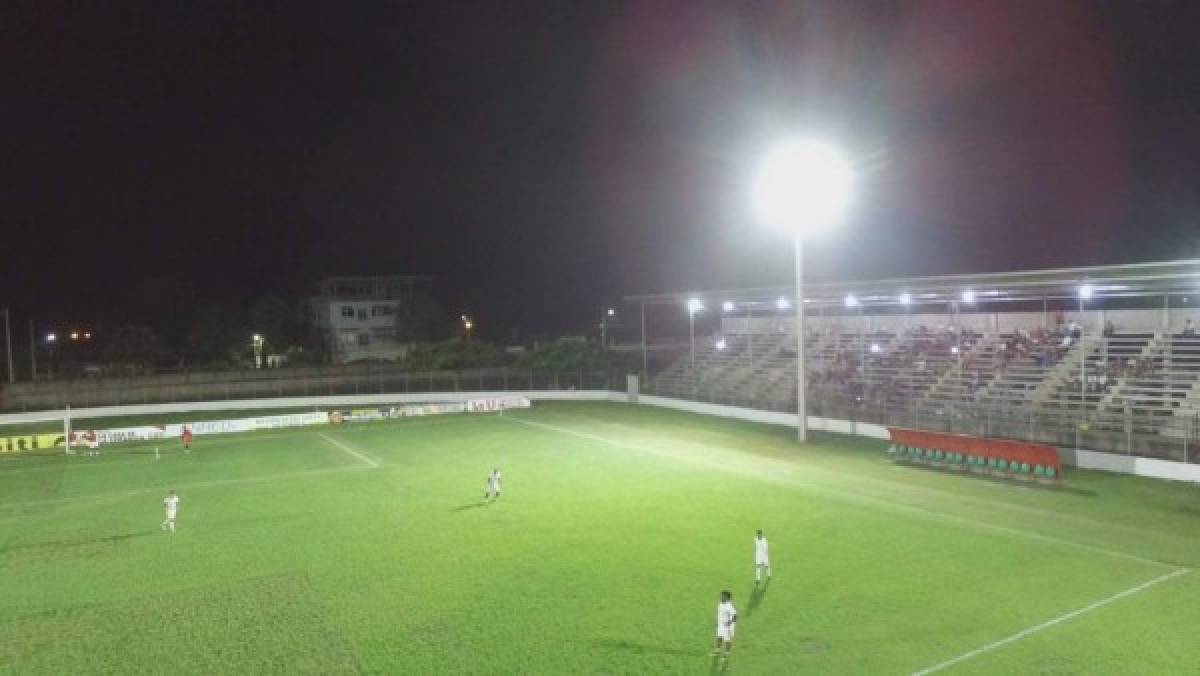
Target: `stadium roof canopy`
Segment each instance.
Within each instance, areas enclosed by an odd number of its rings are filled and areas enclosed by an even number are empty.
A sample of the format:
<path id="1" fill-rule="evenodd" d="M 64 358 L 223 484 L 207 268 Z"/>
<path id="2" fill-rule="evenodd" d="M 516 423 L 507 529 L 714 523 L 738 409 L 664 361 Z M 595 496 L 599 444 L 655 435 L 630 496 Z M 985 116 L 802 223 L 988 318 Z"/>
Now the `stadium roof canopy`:
<path id="1" fill-rule="evenodd" d="M 1078 299 L 1085 286 L 1090 300 L 1153 298 L 1175 295 L 1200 294 L 1200 259 L 1011 272 L 854 281 L 805 283 L 805 302 L 811 306 L 842 306 L 847 296 L 853 295 L 859 306 L 886 306 L 901 305 L 901 295 L 905 293 L 913 305 L 954 303 L 962 299 L 964 292 L 971 292 L 979 304 L 1006 302 Z M 651 305 L 684 305 L 690 297 L 719 303 L 727 301 L 739 304 L 774 304 L 780 297 L 790 299 L 795 291 L 793 286 L 629 295 L 624 298 L 627 302 Z"/>

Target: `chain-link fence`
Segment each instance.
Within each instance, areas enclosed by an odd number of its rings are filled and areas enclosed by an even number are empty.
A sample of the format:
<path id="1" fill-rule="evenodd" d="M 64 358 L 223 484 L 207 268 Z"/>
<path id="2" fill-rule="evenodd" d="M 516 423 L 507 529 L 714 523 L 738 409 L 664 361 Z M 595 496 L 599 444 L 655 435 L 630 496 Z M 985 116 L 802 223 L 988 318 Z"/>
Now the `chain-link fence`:
<path id="1" fill-rule="evenodd" d="M 625 373 L 580 370 L 568 371 L 540 371 L 506 368 L 430 371 L 413 372 L 385 369 L 352 373 L 325 374 L 293 373 L 286 369 L 259 371 L 260 378 L 222 379 L 206 378 L 204 382 L 187 381 L 163 382 L 157 379 L 129 379 L 64 381 L 4 388 L 0 406 L 5 411 L 28 411 L 160 403 L 344 395 L 489 391 L 602 390 L 625 389 Z"/>
<path id="2" fill-rule="evenodd" d="M 907 403 L 892 401 L 869 401 L 811 392 L 806 403 L 809 415 L 859 422 L 865 422 L 935 431 L 1014 439 L 1051 444 L 1059 447 L 1103 451 L 1193 463 L 1200 462 L 1200 415 L 1179 415 L 1167 408 L 1153 414 L 1128 410 L 1123 413 L 1104 413 L 1089 407 L 1006 406 L 984 405 L 972 402 L 930 401 L 915 400 Z M 786 397 L 750 393 L 732 394 L 719 386 L 696 382 L 659 387 L 652 380 L 642 385 L 642 392 L 717 404 L 780 412 L 797 411 L 794 386 Z"/>

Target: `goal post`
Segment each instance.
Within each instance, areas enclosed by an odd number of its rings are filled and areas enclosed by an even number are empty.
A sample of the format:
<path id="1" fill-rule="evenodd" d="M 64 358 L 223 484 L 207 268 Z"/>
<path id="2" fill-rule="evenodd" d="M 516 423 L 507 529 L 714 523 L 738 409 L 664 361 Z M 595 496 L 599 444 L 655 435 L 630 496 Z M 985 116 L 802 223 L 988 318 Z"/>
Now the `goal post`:
<path id="1" fill-rule="evenodd" d="M 27 417 L 22 417 L 19 421 L 9 422 L 0 422 L 0 455 L 34 452 L 71 452 L 71 418 L 69 409 L 61 413 Z"/>

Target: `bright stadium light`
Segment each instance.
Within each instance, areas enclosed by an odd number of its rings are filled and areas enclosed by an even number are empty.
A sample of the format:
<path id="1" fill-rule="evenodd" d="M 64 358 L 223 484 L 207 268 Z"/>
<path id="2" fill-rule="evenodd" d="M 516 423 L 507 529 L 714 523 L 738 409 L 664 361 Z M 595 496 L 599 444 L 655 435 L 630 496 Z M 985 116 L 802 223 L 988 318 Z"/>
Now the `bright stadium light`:
<path id="1" fill-rule="evenodd" d="M 51 333 L 47 333 L 45 339 L 47 343 L 55 343 L 57 340 L 57 335 L 52 332 Z"/>
<path id="2" fill-rule="evenodd" d="M 733 312 L 735 309 L 735 304 L 731 301 L 724 301 L 722 304 L 722 310 L 727 313 Z"/>
<path id="3" fill-rule="evenodd" d="M 79 333 L 76 331 L 72 331 L 70 334 L 70 339 L 73 341 L 77 341 L 79 338 Z"/>
<path id="4" fill-rule="evenodd" d="M 797 402 L 797 436 L 801 443 L 807 440 L 806 376 L 803 276 L 803 236 L 807 234 L 827 229 L 839 223 L 850 200 L 853 175 L 850 164 L 832 145 L 813 139 L 794 138 L 780 143 L 766 154 L 751 187 L 751 202 L 758 219 L 769 226 L 785 230 L 793 236 L 795 265 Z"/>
<path id="5" fill-rule="evenodd" d="M 911 304 L 912 300 L 911 294 L 907 292 L 904 292 L 899 295 L 898 300 L 900 304 L 906 306 Z"/>
<path id="6" fill-rule="evenodd" d="M 966 289 L 961 293 L 961 298 L 964 303 L 971 304 L 975 303 L 976 299 L 976 295 L 973 289 Z"/>
<path id="7" fill-rule="evenodd" d="M 1080 299 L 1085 300 L 1091 299 L 1096 288 L 1090 283 L 1084 283 L 1078 287 L 1078 295 Z"/>
<path id="8" fill-rule="evenodd" d="M 703 302 L 697 298 L 690 298 L 687 302 L 687 308 L 689 313 L 694 315 L 696 313 L 703 311 L 704 307 Z"/>
<path id="9" fill-rule="evenodd" d="M 859 305 L 858 299 L 852 294 L 847 294 L 844 299 L 844 304 L 846 308 L 855 307 Z"/>
<path id="10" fill-rule="evenodd" d="M 83 336 L 85 340 L 90 339 L 91 339 L 92 335 L 91 332 L 84 332 Z"/>
<path id="11" fill-rule="evenodd" d="M 717 350 L 725 350 L 727 346 L 727 342 L 724 338 L 720 338 L 715 342 L 715 346 Z"/>
<path id="12" fill-rule="evenodd" d="M 835 224 L 841 217 L 850 199 L 852 176 L 850 165 L 832 146 L 816 140 L 801 139 L 783 142 L 768 153 L 754 182 L 752 198 L 758 218 L 768 225 L 798 232 L 825 229 Z"/>
<path id="13" fill-rule="evenodd" d="M 616 313 L 614 308 L 608 308 L 607 311 L 607 317 L 611 317 L 615 316 Z"/>
<path id="14" fill-rule="evenodd" d="M 875 353 L 876 354 L 880 352 L 881 352 L 881 347 L 878 343 L 875 343 L 871 344 L 870 349 L 871 353 Z"/>
<path id="15" fill-rule="evenodd" d="M 785 310 L 790 309 L 791 305 L 787 298 L 783 297 L 779 297 L 776 302 L 776 308 L 779 310 Z"/>
<path id="16" fill-rule="evenodd" d="M 957 346 L 951 346 L 950 350 L 951 354 L 953 354 L 957 355 L 959 352 L 959 347 Z"/>

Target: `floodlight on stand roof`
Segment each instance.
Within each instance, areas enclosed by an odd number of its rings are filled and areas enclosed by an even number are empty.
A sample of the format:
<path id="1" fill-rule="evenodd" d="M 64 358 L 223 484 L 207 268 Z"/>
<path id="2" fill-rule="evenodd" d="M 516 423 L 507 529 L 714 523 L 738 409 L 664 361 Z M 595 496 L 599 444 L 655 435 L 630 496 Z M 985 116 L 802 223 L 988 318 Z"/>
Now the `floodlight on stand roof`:
<path id="1" fill-rule="evenodd" d="M 607 316 L 611 317 L 616 315 L 616 313 L 614 308 L 608 308 L 607 311 Z"/>
<path id="2" fill-rule="evenodd" d="M 735 304 L 731 301 L 724 301 L 722 304 L 722 310 L 727 313 L 735 311 Z"/>
<path id="3" fill-rule="evenodd" d="M 1091 283 L 1082 283 L 1078 289 L 1078 295 L 1080 299 L 1086 300 L 1091 299 L 1096 289 Z"/>
<path id="4" fill-rule="evenodd" d="M 45 338 L 46 342 L 50 343 L 54 343 L 57 339 L 57 335 L 52 332 L 51 333 L 47 333 Z"/>
<path id="5" fill-rule="evenodd" d="M 852 294 L 847 294 L 844 299 L 844 305 L 847 307 L 855 307 L 859 305 L 858 299 Z"/>
<path id="6" fill-rule="evenodd" d="M 783 297 L 779 297 L 776 301 L 775 305 L 778 310 L 785 310 L 790 309 L 791 305 L 787 298 Z"/>
<path id="7" fill-rule="evenodd" d="M 976 297 L 975 291 L 971 289 L 962 290 L 961 299 L 964 303 L 972 304 L 975 303 Z"/>
<path id="8" fill-rule="evenodd" d="M 726 339 L 720 338 L 715 342 L 715 346 L 717 350 L 725 350 L 727 346 Z"/>
<path id="9" fill-rule="evenodd" d="M 778 144 L 767 155 L 754 180 L 752 191 L 752 200 L 756 215 L 764 224 L 800 233 L 824 229 L 836 224 L 849 204 L 853 177 L 850 165 L 832 145 L 813 139 L 791 139 Z"/>
<path id="10" fill-rule="evenodd" d="M 698 298 L 690 298 L 687 302 L 687 309 L 690 314 L 694 314 L 704 310 L 703 302 Z"/>
<path id="11" fill-rule="evenodd" d="M 910 305 L 912 301 L 912 297 L 910 293 L 904 292 L 898 296 L 898 300 L 901 305 Z"/>

